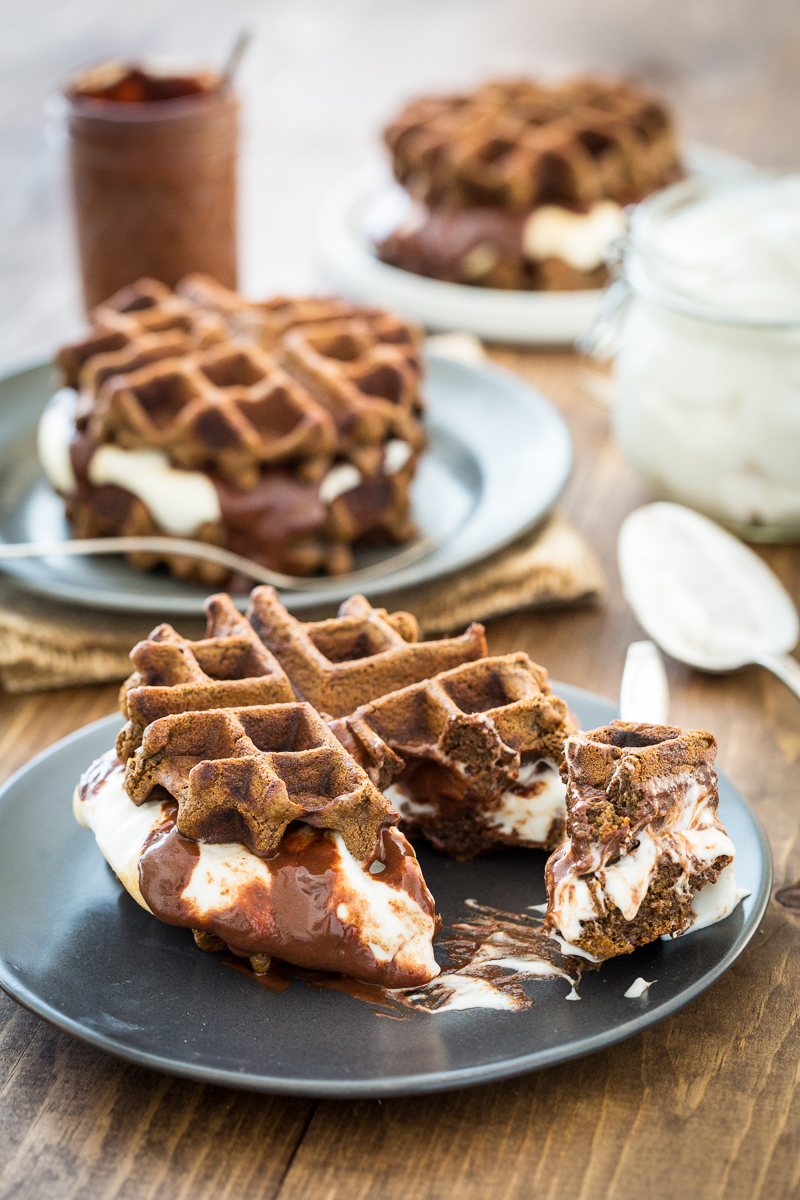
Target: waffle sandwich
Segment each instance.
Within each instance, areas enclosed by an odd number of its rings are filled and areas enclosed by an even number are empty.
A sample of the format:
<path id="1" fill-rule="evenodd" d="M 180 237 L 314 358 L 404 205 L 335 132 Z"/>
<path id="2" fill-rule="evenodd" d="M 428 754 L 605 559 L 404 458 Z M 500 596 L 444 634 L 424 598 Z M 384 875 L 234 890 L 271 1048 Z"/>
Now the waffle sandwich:
<path id="1" fill-rule="evenodd" d="M 92 311 L 93 326 L 82 340 L 63 348 L 58 357 L 65 384 L 45 411 L 39 429 L 40 459 L 54 487 L 64 498 L 75 537 L 167 534 L 221 545 L 276 570 L 297 575 L 345 573 L 353 568 L 353 548 L 366 543 L 403 544 L 415 535 L 409 491 L 426 440 L 421 418 L 419 332 L 390 314 L 332 299 L 285 299 L 254 305 L 203 276 L 188 276 L 173 293 L 157 281 L 141 279 Z M 183 556 L 131 554 L 133 564 L 147 570 L 162 561 L 179 577 L 218 584 L 228 577 L 224 567 Z"/>
<path id="2" fill-rule="evenodd" d="M 395 176 L 413 202 L 406 219 L 377 247 L 381 259 L 408 271 L 452 282 L 509 289 L 569 290 L 599 286 L 606 281 L 605 258 L 610 242 L 623 231 L 622 209 L 683 175 L 669 114 L 657 97 L 636 83 L 616 79 L 580 78 L 549 86 L 527 79 L 490 81 L 469 94 L 430 96 L 411 102 L 384 131 Z"/>
<path id="3" fill-rule="evenodd" d="M 629 952 L 660 937 L 672 937 L 725 917 L 739 899 L 732 870 L 736 851 L 719 818 L 717 780 L 713 765 L 717 750 L 715 738 L 705 731 L 683 731 L 679 728 L 615 721 L 609 726 L 566 738 L 567 839 L 548 860 L 546 871 L 548 902 L 545 926 L 567 952 L 598 961 Z"/>
<path id="4" fill-rule="evenodd" d="M 167 924 L 191 929 L 201 950 L 229 950 L 263 974 L 274 958 L 301 968 L 334 972 L 388 988 L 418 988 L 440 974 L 431 946 L 440 921 L 407 835 L 422 834 L 442 852 L 461 859 L 504 846 L 543 848 L 561 842 L 546 864 L 549 908 L 538 940 L 571 956 L 600 961 L 662 935 L 673 936 L 728 915 L 738 898 L 732 872 L 733 848 L 717 816 L 714 739 L 704 732 L 621 724 L 580 735 L 565 702 L 552 694 L 545 671 L 523 653 L 488 657 L 482 627 L 474 626 L 460 637 L 420 643 L 413 615 L 376 609 L 356 595 L 329 621 L 299 623 L 284 610 L 272 588 L 257 588 L 245 617 L 224 594 L 209 597 L 207 637 L 192 642 L 164 624 L 132 650 L 133 673 L 120 690 L 120 706 L 126 721 L 115 746 L 86 769 L 73 796 L 76 819 L 93 831 L 102 853 L 135 901 Z"/>

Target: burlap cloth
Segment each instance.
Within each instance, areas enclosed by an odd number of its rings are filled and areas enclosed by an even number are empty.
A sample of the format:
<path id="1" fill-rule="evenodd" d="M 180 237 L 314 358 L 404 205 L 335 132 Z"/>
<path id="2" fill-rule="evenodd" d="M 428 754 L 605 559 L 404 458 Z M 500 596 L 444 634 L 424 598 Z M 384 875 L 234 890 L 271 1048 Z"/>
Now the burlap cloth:
<path id="1" fill-rule="evenodd" d="M 533 606 L 574 603 L 595 598 L 605 587 L 600 565 L 578 531 L 558 512 L 539 529 L 481 563 L 430 584 L 373 599 L 373 603 L 414 612 L 425 634 L 448 632 L 478 620 Z M 113 613 L 60 603 L 23 591 L 8 578 L 0 577 L 0 684 L 9 692 L 30 692 L 74 685 L 122 680 L 130 672 L 129 649 L 161 619 L 168 619 L 185 637 L 202 637 L 205 623 L 199 618 Z"/>

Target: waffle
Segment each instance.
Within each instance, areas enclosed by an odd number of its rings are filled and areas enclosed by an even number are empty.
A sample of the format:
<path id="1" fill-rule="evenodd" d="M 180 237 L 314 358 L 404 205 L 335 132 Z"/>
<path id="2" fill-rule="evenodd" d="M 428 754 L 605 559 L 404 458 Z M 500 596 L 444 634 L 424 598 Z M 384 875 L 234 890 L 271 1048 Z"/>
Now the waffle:
<path id="1" fill-rule="evenodd" d="M 371 322 L 358 318 L 306 326 L 289 331 L 283 338 L 281 360 L 291 374 L 302 382 L 331 415 L 337 428 L 339 454 L 351 460 L 364 475 L 371 478 L 379 473 L 384 459 L 384 447 L 389 439 L 401 439 L 416 455 L 423 449 L 425 438 L 417 417 L 421 408 L 418 389 L 421 375 L 421 365 L 417 347 L 404 323 L 386 314 Z"/>
<path id="2" fill-rule="evenodd" d="M 185 277 L 176 287 L 177 293 L 201 310 L 222 316 L 232 335 L 248 337 L 270 352 L 276 349 L 285 333 L 299 326 L 353 317 L 379 320 L 386 315 L 379 309 L 355 305 L 335 297 L 321 297 L 299 298 L 279 296 L 264 302 L 247 301 L 237 293 L 224 287 L 208 276 L 197 273 Z"/>
<path id="3" fill-rule="evenodd" d="M 61 349 L 56 359 L 64 374 L 66 385 L 79 387 L 82 367 L 97 355 L 129 350 L 131 358 L 135 358 L 139 339 L 155 334 L 171 333 L 177 353 L 189 353 L 227 339 L 229 335 L 226 325 L 219 315 L 198 308 L 156 280 L 144 278 L 116 293 L 90 313 L 92 326 L 84 338 Z"/>
<path id="4" fill-rule="evenodd" d="M 548 87 L 526 80 L 492 81 L 470 94 L 429 97 L 412 102 L 385 131 L 385 140 L 391 152 L 395 176 L 415 198 L 432 207 L 469 208 L 488 205 L 520 214 L 546 203 L 578 208 L 608 197 L 624 206 L 681 177 L 682 171 L 668 113 L 655 96 L 637 84 L 618 80 L 583 78 Z"/>
<path id="5" fill-rule="evenodd" d="M 213 843 L 240 843 L 264 859 L 276 853 L 286 828 L 294 821 L 338 832 L 352 855 L 362 863 L 372 852 L 383 828 L 396 823 L 397 814 L 308 703 L 290 703 L 182 713 L 164 717 L 146 726 L 141 745 L 126 766 L 124 787 L 135 805 L 145 803 L 157 788 L 164 788 L 178 802 L 177 829 L 186 837 Z"/>
<path id="6" fill-rule="evenodd" d="M 127 451 L 158 450 L 171 466 L 210 474 L 218 495 L 220 516 L 192 532 L 195 539 L 221 545 L 287 575 L 342 574 L 354 569 L 354 543 L 397 544 L 410 540 L 416 532 L 411 515 L 410 487 L 425 440 L 421 424 L 419 331 L 389 314 L 335 300 L 274 300 L 256 306 L 204 276 L 186 276 L 175 293 L 154 280 L 142 279 L 93 311 L 95 325 L 84 341 L 65 348 L 59 357 L 67 381 L 79 390 L 72 455 L 78 486 L 67 499 L 67 513 L 77 537 L 162 534 L 144 503 L 122 486 L 92 484 L 88 467 L 95 447 L 110 444 Z M 171 554 L 136 553 L 128 560 L 144 570 L 164 562 L 177 577 L 218 586 L 230 577 L 223 567 Z M 277 356 L 264 352 L 263 344 L 277 345 Z"/>
<path id="7" fill-rule="evenodd" d="M 485 656 L 487 650 L 483 626 L 473 623 L 462 636 L 430 642 L 418 642 L 419 628 L 413 615 L 403 612 L 388 614 L 384 609 L 374 609 L 363 596 L 352 596 L 340 606 L 337 618 L 307 623 L 300 622 L 283 607 L 274 588 L 264 586 L 253 589 L 248 617 L 255 631 L 281 664 L 290 679 L 296 695 L 333 719 L 353 713 L 359 706 L 400 687 L 419 682 L 453 666 Z"/>
<path id="8" fill-rule="evenodd" d="M 680 934 L 694 922 L 693 902 L 697 891 L 717 881 L 736 853 L 718 817 L 717 777 L 713 768 L 717 742 L 709 732 L 615 721 L 609 726 L 567 738 L 565 746 L 567 791 L 567 840 L 548 860 L 546 871 L 548 905 L 544 928 L 597 961 L 630 951 L 661 936 Z"/>
<path id="9" fill-rule="evenodd" d="M 173 464 L 184 468 L 210 470 L 245 492 L 254 488 L 263 466 L 301 459 L 304 479 L 319 479 L 332 461 L 337 436 L 330 415 L 268 356 L 248 342 L 241 340 L 218 344 L 205 351 L 179 357 L 162 358 L 125 375 L 113 374 L 102 382 L 86 424 L 86 432 L 93 445 L 112 442 L 126 449 L 158 449 L 166 452 Z"/>
<path id="10" fill-rule="evenodd" d="M 152 722 L 170 714 L 290 702 L 294 699 L 291 686 L 281 667 L 256 635 L 246 618 L 237 611 L 228 595 L 218 594 L 208 598 L 204 605 L 208 619 L 205 639 L 194 642 L 182 637 L 167 623 L 155 628 L 147 639 L 138 643 L 130 653 L 135 670 L 122 686 L 119 707 L 128 722 L 117 737 L 116 751 L 121 761 L 126 762 L 141 744 L 144 730 Z"/>
<path id="11" fill-rule="evenodd" d="M 564 792 L 556 773 L 563 762 L 564 738 L 577 727 L 564 701 L 552 695 L 545 671 L 522 652 L 470 662 L 365 704 L 346 718 L 331 722 L 334 732 L 380 788 L 396 780 L 389 792 L 410 830 L 419 830 L 439 849 L 462 859 L 501 843 L 533 846 L 556 845 L 564 833 Z"/>

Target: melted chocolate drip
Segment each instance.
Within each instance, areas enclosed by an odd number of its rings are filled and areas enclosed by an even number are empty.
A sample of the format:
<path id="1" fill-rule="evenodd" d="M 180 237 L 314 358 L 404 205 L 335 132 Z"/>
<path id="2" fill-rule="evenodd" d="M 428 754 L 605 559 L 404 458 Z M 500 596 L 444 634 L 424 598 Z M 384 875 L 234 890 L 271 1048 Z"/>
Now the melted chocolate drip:
<path id="1" fill-rule="evenodd" d="M 268 972 L 258 975 L 238 959 L 225 958 L 225 964 L 250 977 L 274 994 L 284 992 L 295 978 L 314 988 L 341 992 L 357 1000 L 389 1011 L 385 1012 L 373 1007 L 375 1015 L 406 1018 L 411 1013 L 433 1014 L 446 1008 L 456 986 L 449 983 L 449 977 L 458 974 L 482 981 L 511 1000 L 512 1010 L 519 1011 L 532 1007 L 534 1003 L 522 987 L 522 981 L 537 978 L 535 967 L 544 963 L 575 986 L 584 970 L 596 969 L 596 965 L 585 959 L 562 954 L 557 944 L 543 932 L 541 919 L 467 902 L 475 916 L 473 921 L 455 924 L 439 941 L 451 961 L 437 978 L 420 988 L 390 989 L 354 978 L 322 971 L 303 970 L 281 961 L 272 962 Z M 507 957 L 531 965 L 530 975 L 521 964 L 514 971 L 496 962 Z"/>
<path id="2" fill-rule="evenodd" d="M 378 964 L 371 950 L 360 942 L 355 926 L 339 918 L 333 897 L 340 872 L 336 843 L 322 832 L 303 826 L 289 827 L 276 854 L 269 859 L 270 884 L 255 878 L 236 890 L 236 902 L 216 912 L 198 913 L 192 898 L 184 895 L 200 855 L 199 843 L 181 835 L 175 823 L 178 805 L 165 805 L 163 820 L 149 835 L 138 865 L 141 894 L 154 915 L 168 924 L 201 929 L 219 936 L 235 954 L 245 957 L 262 952 L 306 969 L 323 968 L 376 983 L 378 979 L 407 986 L 418 982 L 392 963 Z M 379 877 L 385 885 L 411 895 L 423 912 L 434 915 L 433 899 L 422 881 L 412 849 L 391 828 L 384 831 L 369 863 L 379 860 L 385 865 Z"/>

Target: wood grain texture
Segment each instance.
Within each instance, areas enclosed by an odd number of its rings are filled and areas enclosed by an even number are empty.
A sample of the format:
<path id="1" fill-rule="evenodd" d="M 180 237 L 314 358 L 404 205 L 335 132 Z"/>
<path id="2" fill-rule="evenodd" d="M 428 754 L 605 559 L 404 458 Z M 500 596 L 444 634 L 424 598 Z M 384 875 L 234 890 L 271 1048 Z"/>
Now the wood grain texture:
<path id="1" fill-rule="evenodd" d="M 292 1200 L 510 1200 L 551 1197 L 556 1200 L 784 1200 L 800 1196 L 800 924 L 774 904 L 749 949 L 723 979 L 674 1018 L 608 1052 L 507 1083 L 432 1097 L 361 1103 L 314 1103 L 204 1087 L 126 1065 L 62 1036 L 0 995 L 0 1199 L 5 1200 L 215 1200 L 219 1197 Z M 368 0 L 237 0 L 147 0 L 110 6 L 98 0 L 0 0 L 0 169 L 13 184 L 0 191 L 0 364 L 23 361 L 53 348 L 79 321 L 57 137 L 45 135 L 42 101 L 69 69 L 100 54 L 165 49 L 218 59 L 244 23 L 257 34 L 240 80 L 248 101 L 243 180 L 244 279 L 253 293 L 315 284 L 314 219 L 321 196 L 336 178 L 372 152 L 376 129 L 399 101 L 419 89 L 467 83 L 488 72 L 563 71 L 588 66 L 636 71 L 662 84 L 689 134 L 769 164 L 798 166 L 800 11 L 793 0 L 567 0 L 552 6 L 523 0 L 410 0 L 387 6 Z M 490 625 L 491 651 L 527 650 L 558 678 L 612 696 L 618 691 L 625 649 L 641 632 L 620 595 L 614 545 L 622 516 L 649 496 L 609 442 L 607 409 L 583 386 L 585 366 L 569 355 L 499 350 L 494 357 L 540 386 L 563 409 L 576 443 L 576 469 L 563 505 L 602 557 L 611 584 L 605 602 L 593 608 L 514 614 Z M 720 741 L 720 762 L 769 827 L 779 882 L 800 876 L 800 815 L 797 802 L 800 717 L 797 701 L 779 682 L 756 668 L 730 677 L 705 677 L 672 662 L 668 667 L 676 722 L 713 729 Z M 115 708 L 116 688 L 87 688 L 22 698 L 0 697 L 0 779 L 60 737 Z M 787 547 L 763 552 L 795 596 L 800 599 L 800 551 Z"/>

